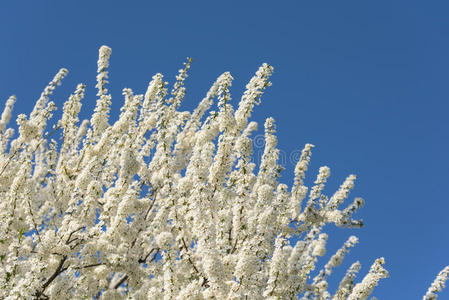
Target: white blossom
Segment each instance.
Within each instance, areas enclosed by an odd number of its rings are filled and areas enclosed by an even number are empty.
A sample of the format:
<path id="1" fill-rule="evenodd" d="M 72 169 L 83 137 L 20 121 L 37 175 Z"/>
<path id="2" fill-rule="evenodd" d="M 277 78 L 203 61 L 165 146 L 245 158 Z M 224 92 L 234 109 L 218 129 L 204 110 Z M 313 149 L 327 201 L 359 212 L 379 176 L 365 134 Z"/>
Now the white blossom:
<path id="1" fill-rule="evenodd" d="M 11 95 L 6 102 L 5 107 L 1 116 L 0 125 L 0 131 L 4 131 L 11 118 L 11 115 L 14 104 L 16 100 L 16 96 L 15 95 Z"/>
<path id="2" fill-rule="evenodd" d="M 78 121 L 86 86 L 81 83 L 63 106 L 61 118 L 51 132 L 43 134 L 56 107 L 49 99 L 68 71 L 62 68 L 44 90 L 30 114 L 17 116 L 18 136 L 8 127 L 15 99 L 13 95 L 7 100 L 0 122 L 0 223 L 0 299 L 13 299 L 265 299 L 366 299 L 380 280 L 389 274 L 383 268 L 383 258 L 377 260 L 360 283 L 354 284 L 355 275 L 361 267 L 358 262 L 351 265 L 335 293 L 329 291 L 328 278 L 358 240 L 354 235 L 333 255 L 323 269 L 314 274 L 318 259 L 326 253 L 327 233 L 322 231 L 329 222 L 341 227 L 361 227 L 363 222 L 350 218 L 365 201 L 356 197 L 345 209 L 339 210 L 354 185 L 355 175 L 350 175 L 329 200 L 324 187 L 330 176 L 329 167 L 321 167 L 311 189 L 304 184 L 313 145 L 306 144 L 296 165 L 292 188 L 280 182 L 282 169 L 274 119 L 267 118 L 264 125 L 265 147 L 260 161 L 254 158 L 251 136 L 257 129 L 257 123 L 248 119 L 267 86 L 274 67 L 264 63 L 249 82 L 239 103 L 233 106 L 230 91 L 233 78 L 229 72 L 221 74 L 193 112 L 179 111 L 186 92 L 185 83 L 192 60 L 188 60 L 178 74 L 171 91 L 161 74 L 154 75 L 143 95 L 136 94 L 129 88 L 122 89 L 125 100 L 118 120 L 109 125 L 109 113 L 112 99 L 106 88 L 111 49 L 103 45 L 99 51 L 97 78 L 98 99 L 90 120 Z M 446 267 L 437 277 L 423 299 L 433 299 L 443 287 L 449 271 Z M 311 190 L 306 205 L 301 204 Z M 61 138 L 52 137 L 55 132 Z"/>
<path id="3" fill-rule="evenodd" d="M 384 258 L 378 258 L 371 267 L 369 273 L 365 276 L 361 282 L 356 284 L 347 299 L 350 300 L 362 300 L 367 299 L 372 292 L 375 286 L 377 286 L 380 279 L 388 277 L 388 272 L 381 266 L 385 263 Z"/>
<path id="4" fill-rule="evenodd" d="M 448 280 L 449 276 L 449 266 L 446 266 L 437 276 L 434 281 L 431 285 L 426 293 L 423 298 L 423 300 L 432 300 L 437 299 L 437 295 L 436 293 L 441 291 L 445 286 L 445 282 Z"/>

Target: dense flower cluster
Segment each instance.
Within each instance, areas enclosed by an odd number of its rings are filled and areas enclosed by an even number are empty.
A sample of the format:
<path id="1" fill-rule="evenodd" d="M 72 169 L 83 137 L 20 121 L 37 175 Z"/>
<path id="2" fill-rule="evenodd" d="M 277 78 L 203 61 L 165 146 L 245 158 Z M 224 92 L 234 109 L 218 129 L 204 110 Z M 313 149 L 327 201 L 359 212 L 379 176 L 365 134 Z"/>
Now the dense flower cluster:
<path id="1" fill-rule="evenodd" d="M 123 89 L 125 102 L 118 120 L 113 124 L 109 124 L 111 97 L 106 88 L 111 49 L 102 45 L 98 61 L 97 90 L 97 105 L 90 121 L 78 119 L 86 87 L 80 83 L 63 107 L 63 115 L 51 133 L 44 133 L 48 121 L 56 107 L 48 98 L 67 73 L 63 68 L 45 89 L 29 117 L 20 114 L 17 119 L 19 136 L 13 140 L 14 130 L 7 127 L 15 100 L 14 95 L 8 99 L 0 121 L 0 223 L 0 299 L 292 299 L 367 299 L 380 279 L 388 277 L 383 258 L 377 259 L 366 276 L 358 284 L 353 283 L 361 266 L 357 261 L 348 270 L 336 291 L 329 291 L 327 279 L 358 240 L 353 235 L 311 281 L 310 276 L 319 257 L 325 254 L 327 235 L 321 231 L 326 223 L 332 223 L 342 227 L 361 227 L 363 222 L 352 219 L 352 214 L 364 203 L 360 197 L 345 208 L 340 208 L 354 185 L 355 175 L 350 175 L 332 197 L 324 196 L 323 190 L 330 173 L 329 167 L 321 167 L 315 183 L 310 189 L 303 184 L 313 145 L 306 145 L 296 166 L 292 188 L 278 182 L 280 170 L 275 121 L 269 117 L 265 123 L 265 148 L 258 169 L 252 159 L 252 135 L 258 124 L 249 121 L 254 106 L 258 104 L 273 71 L 271 65 L 263 64 L 249 83 L 236 110 L 231 104 L 230 88 L 233 78 L 228 72 L 222 74 L 192 113 L 178 110 L 185 93 L 184 83 L 191 60 L 180 70 L 173 88 L 169 90 L 161 74 L 155 74 L 144 95 L 135 95 L 131 89 Z M 434 299 L 448 277 L 447 267 L 437 278 L 424 298 Z M 60 142 L 51 138 L 52 133 L 62 133 Z M 215 98 L 218 102 L 216 111 L 209 111 Z"/>

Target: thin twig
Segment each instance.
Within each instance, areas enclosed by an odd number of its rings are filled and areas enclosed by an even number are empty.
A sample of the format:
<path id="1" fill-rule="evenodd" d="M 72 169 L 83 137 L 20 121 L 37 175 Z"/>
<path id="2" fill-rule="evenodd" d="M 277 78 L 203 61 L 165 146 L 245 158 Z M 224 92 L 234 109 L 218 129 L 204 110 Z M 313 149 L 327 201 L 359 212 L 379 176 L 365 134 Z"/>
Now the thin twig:
<path id="1" fill-rule="evenodd" d="M 210 286 L 208 284 L 209 281 L 208 278 L 201 274 L 193 262 L 191 258 L 189 253 L 188 254 L 188 260 L 189 262 L 192 266 L 196 273 L 202 277 L 204 281 L 203 282 L 202 286 L 206 286 L 206 287 Z M 181 238 L 181 239 L 183 243 L 183 247 L 185 248 L 186 252 L 189 252 L 189 250 L 186 243 L 184 239 L 184 237 Z"/>
<path id="2" fill-rule="evenodd" d="M 67 245 L 71 243 L 72 242 L 77 239 L 78 238 L 76 238 L 72 240 L 70 240 L 72 235 L 77 232 L 83 229 L 85 227 L 83 226 L 82 226 L 77 229 L 71 232 L 68 237 L 66 243 Z"/>
<path id="3" fill-rule="evenodd" d="M 113 287 L 115 289 L 119 288 L 128 278 L 128 275 L 126 275 L 122 277 Z"/>

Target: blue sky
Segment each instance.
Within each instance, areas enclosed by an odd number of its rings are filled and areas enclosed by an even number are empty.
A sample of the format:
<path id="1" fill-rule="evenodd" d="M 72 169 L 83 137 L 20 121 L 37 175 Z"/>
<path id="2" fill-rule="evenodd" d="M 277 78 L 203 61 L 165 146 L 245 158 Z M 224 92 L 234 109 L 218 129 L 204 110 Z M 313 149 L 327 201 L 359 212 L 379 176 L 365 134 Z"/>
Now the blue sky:
<path id="1" fill-rule="evenodd" d="M 194 59 L 187 85 L 184 108 L 191 109 L 203 97 L 214 80 L 224 71 L 230 71 L 235 79 L 231 90 L 234 103 L 238 102 L 245 85 L 262 62 L 274 65 L 273 86 L 267 90 L 253 117 L 261 126 L 266 117 L 273 116 L 277 123 L 280 149 L 289 155 L 309 142 L 315 145 L 308 182 L 313 181 L 319 166 L 328 165 L 333 172 L 326 192 L 331 195 L 349 173 L 356 173 L 358 177 L 352 197 L 361 195 L 367 203 L 357 216 L 363 218 L 366 227 L 359 230 L 336 230 L 332 225 L 326 228 L 330 234 L 327 258 L 353 233 L 360 238 L 360 242 L 335 273 L 330 287 L 335 285 L 349 265 L 357 259 L 362 263 L 361 277 L 377 257 L 384 256 L 391 277 L 382 281 L 373 294 L 380 299 L 416 299 L 422 296 L 438 272 L 449 263 L 449 196 L 449 134 L 448 130 L 449 96 L 449 3 L 443 1 L 279 1 L 251 1 L 126 1 L 65 1 L 1 1 L 0 8 L 0 95 L 2 103 L 13 93 L 19 98 L 14 113 L 29 113 L 40 93 L 59 68 L 66 67 L 70 73 L 52 98 L 60 108 L 79 81 L 90 85 L 83 106 L 83 116 L 87 117 L 95 103 L 95 77 L 98 48 L 105 43 L 112 48 L 109 88 L 113 94 L 112 120 L 116 118 L 122 103 L 121 88 L 128 87 L 143 94 L 151 77 L 160 71 L 170 83 L 188 55 Z M 294 165 L 287 160 L 282 181 L 291 183 Z M 449 299 L 449 287 L 439 295 L 441 299 Z"/>

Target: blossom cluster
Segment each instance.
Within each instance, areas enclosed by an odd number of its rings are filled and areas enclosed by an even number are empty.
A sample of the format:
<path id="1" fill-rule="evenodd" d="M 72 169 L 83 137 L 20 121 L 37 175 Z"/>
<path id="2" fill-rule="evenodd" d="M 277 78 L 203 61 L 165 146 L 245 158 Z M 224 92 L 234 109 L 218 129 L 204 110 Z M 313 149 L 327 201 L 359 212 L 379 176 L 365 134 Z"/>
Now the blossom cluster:
<path id="1" fill-rule="evenodd" d="M 227 71 L 219 77 L 193 112 L 179 110 L 185 91 L 184 83 L 191 64 L 190 58 L 180 72 L 171 91 L 161 74 L 154 75 L 144 95 L 135 94 L 131 89 L 123 89 L 125 101 L 117 121 L 109 125 L 111 97 L 106 88 L 111 49 L 103 45 L 99 50 L 96 107 L 90 120 L 78 120 L 86 85 L 79 84 L 63 106 L 62 116 L 50 133 L 44 132 L 56 106 L 48 99 L 68 72 L 62 68 L 45 89 L 29 116 L 17 116 L 18 136 L 13 140 L 14 130 L 7 127 L 16 98 L 12 96 L 8 99 L 0 121 L 0 221 L 0 299 L 293 299 L 367 299 L 380 279 L 387 277 L 383 258 L 377 259 L 365 277 L 355 284 L 355 277 L 361 266 L 359 262 L 353 263 L 335 291 L 328 290 L 328 278 L 359 239 L 351 236 L 315 277 L 310 279 L 319 257 L 325 254 L 328 235 L 322 231 L 326 224 L 355 228 L 364 225 L 351 217 L 365 202 L 360 198 L 341 208 L 354 185 L 355 175 L 350 175 L 331 197 L 324 195 L 324 187 L 331 173 L 328 167 L 321 167 L 315 183 L 310 189 L 304 183 L 313 145 L 306 144 L 297 163 L 291 188 L 279 181 L 281 169 L 274 118 L 265 121 L 265 148 L 259 165 L 253 163 L 251 134 L 257 130 L 257 123 L 249 120 L 267 86 L 274 68 L 264 63 L 250 81 L 236 109 L 231 104 L 230 88 L 233 78 Z M 426 293 L 425 299 L 434 299 L 449 275 L 446 267 Z M 216 98 L 217 109 L 210 111 Z M 61 139 L 52 138 L 60 133 Z"/>

